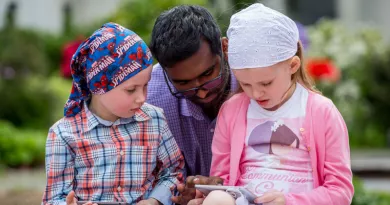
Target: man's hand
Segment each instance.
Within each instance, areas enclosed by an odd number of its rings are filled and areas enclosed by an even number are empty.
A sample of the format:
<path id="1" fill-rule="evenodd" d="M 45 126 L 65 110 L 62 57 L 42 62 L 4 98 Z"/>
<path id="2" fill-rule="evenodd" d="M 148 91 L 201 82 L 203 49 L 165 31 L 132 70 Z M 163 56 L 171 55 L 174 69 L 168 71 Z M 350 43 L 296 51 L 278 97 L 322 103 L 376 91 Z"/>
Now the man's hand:
<path id="1" fill-rule="evenodd" d="M 223 184 L 223 180 L 221 178 L 213 176 L 211 177 L 207 177 L 198 175 L 196 176 L 191 176 L 187 177 L 186 181 L 186 185 L 182 184 L 179 184 L 176 189 L 180 192 L 179 196 L 173 196 L 171 199 L 174 203 L 184 205 L 193 205 L 200 204 L 203 200 L 203 194 L 195 189 L 195 184 L 210 185 L 221 185 Z M 192 200 L 195 199 L 197 200 Z"/>
<path id="2" fill-rule="evenodd" d="M 161 205 L 161 203 L 157 200 L 153 198 L 150 198 L 146 200 L 143 200 L 137 203 L 136 205 Z"/>
<path id="3" fill-rule="evenodd" d="M 77 202 L 78 202 L 75 196 L 75 195 L 74 191 L 72 191 L 67 195 L 66 200 L 66 204 L 69 205 L 78 205 Z M 98 205 L 98 204 L 90 202 L 86 202 L 88 203 L 84 203 L 83 205 Z"/>

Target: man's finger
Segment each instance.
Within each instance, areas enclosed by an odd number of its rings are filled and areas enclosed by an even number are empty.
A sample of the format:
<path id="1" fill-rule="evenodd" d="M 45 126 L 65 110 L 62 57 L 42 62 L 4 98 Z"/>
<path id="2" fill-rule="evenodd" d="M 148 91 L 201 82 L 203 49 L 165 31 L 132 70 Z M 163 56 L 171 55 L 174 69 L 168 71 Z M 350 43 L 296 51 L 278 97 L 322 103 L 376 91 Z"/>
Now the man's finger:
<path id="1" fill-rule="evenodd" d="M 177 187 L 178 192 L 181 193 L 185 191 L 185 185 L 183 184 L 178 184 Z"/>
<path id="2" fill-rule="evenodd" d="M 204 194 L 198 190 L 196 190 L 195 198 L 203 198 L 204 196 Z"/>
<path id="3" fill-rule="evenodd" d="M 212 181 L 208 184 L 215 185 L 222 185 L 223 183 L 223 179 L 219 177 L 213 176 L 212 175 L 209 179 Z"/>
<path id="4" fill-rule="evenodd" d="M 201 205 L 203 203 L 204 199 L 205 198 L 200 198 L 198 199 L 194 199 L 190 201 L 189 202 L 187 205 Z"/>
<path id="5" fill-rule="evenodd" d="M 193 176 L 188 176 L 186 180 L 186 186 L 189 188 L 194 188 L 194 179 L 197 177 Z"/>

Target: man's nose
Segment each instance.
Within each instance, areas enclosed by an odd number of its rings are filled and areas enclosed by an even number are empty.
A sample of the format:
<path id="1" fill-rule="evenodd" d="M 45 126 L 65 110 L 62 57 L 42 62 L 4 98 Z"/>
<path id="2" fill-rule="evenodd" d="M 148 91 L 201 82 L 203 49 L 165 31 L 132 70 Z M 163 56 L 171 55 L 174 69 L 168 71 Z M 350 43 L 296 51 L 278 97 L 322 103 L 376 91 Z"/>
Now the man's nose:
<path id="1" fill-rule="evenodd" d="M 207 95 L 209 91 L 208 90 L 200 89 L 199 91 L 198 89 L 197 96 L 202 99 L 206 98 Z"/>

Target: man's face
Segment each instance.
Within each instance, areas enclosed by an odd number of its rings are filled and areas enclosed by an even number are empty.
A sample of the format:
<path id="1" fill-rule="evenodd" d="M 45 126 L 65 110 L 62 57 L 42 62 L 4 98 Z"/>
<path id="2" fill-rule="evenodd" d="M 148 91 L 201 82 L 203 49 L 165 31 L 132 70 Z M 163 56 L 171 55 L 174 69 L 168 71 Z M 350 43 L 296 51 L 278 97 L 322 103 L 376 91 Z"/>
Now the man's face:
<path id="1" fill-rule="evenodd" d="M 202 41 L 199 50 L 192 56 L 187 59 L 177 63 L 173 66 L 165 69 L 170 80 L 178 92 L 198 87 L 211 80 L 217 77 L 221 72 L 225 72 L 223 67 L 221 71 L 221 66 L 222 60 L 220 56 L 212 53 L 209 45 L 207 41 Z M 211 90 L 203 89 L 199 89 L 195 97 L 189 98 L 190 100 L 199 105 L 214 104 L 213 101 L 218 99 L 222 93 L 222 89 L 224 89 L 224 83 L 220 83 L 217 87 Z M 222 78 L 226 77 L 226 75 L 222 74 Z"/>

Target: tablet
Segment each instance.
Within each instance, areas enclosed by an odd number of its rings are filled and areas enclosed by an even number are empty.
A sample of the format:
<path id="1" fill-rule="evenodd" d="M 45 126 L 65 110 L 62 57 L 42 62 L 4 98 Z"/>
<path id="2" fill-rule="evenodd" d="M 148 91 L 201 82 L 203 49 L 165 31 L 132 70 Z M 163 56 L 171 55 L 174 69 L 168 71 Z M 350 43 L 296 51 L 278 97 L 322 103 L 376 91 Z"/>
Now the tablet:
<path id="1" fill-rule="evenodd" d="M 230 186 L 214 185 L 201 185 L 195 184 L 195 189 L 199 190 L 201 192 L 205 195 L 207 195 L 212 191 L 219 190 L 223 191 L 232 190 L 238 190 L 238 187 L 234 186 Z"/>
<path id="2" fill-rule="evenodd" d="M 244 187 L 240 186 L 231 186 L 211 185 L 197 185 L 196 183 L 195 188 L 201 192 L 206 196 L 212 191 L 219 190 L 228 192 L 232 197 L 236 199 L 241 195 L 243 195 L 249 203 L 255 204 L 254 201 L 258 196 L 257 196 L 254 194 L 248 189 Z M 262 204 L 258 204 L 256 205 L 260 205 Z"/>
<path id="3" fill-rule="evenodd" d="M 95 204 L 102 205 L 130 205 L 130 203 L 122 202 L 93 202 L 92 200 L 92 204 L 97 203 Z M 89 202 L 87 201 L 78 201 L 77 204 L 79 205 L 83 205 Z"/>

